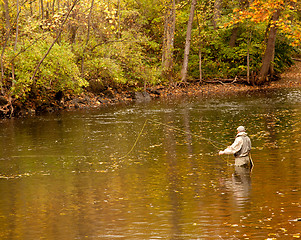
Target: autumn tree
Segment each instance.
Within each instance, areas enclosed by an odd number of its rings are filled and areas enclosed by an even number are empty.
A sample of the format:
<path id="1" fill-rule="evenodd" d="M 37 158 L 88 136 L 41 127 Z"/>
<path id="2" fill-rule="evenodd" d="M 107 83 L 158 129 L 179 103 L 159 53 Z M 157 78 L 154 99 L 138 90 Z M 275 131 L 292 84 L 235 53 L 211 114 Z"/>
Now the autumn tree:
<path id="1" fill-rule="evenodd" d="M 186 40 L 184 53 L 184 57 L 183 64 L 181 72 L 181 80 L 182 82 L 186 82 L 187 73 L 188 69 L 188 61 L 190 48 L 191 40 L 192 27 L 195 10 L 196 4 L 197 4 L 197 0 L 192 0 L 191 3 L 191 5 L 189 17 L 187 28 L 186 36 Z"/>
<path id="2" fill-rule="evenodd" d="M 273 69 L 273 65 L 275 53 L 275 46 L 278 32 L 284 33 L 294 47 L 300 43 L 301 36 L 300 32 L 301 32 L 300 24 L 297 24 L 299 20 L 296 15 L 298 4 L 296 0 L 269 0 L 265 1 L 261 0 L 253 0 L 247 9 L 234 9 L 235 15 L 233 23 L 236 24 L 243 21 L 247 20 L 251 20 L 255 24 L 259 25 L 266 24 L 266 34 L 264 51 L 261 66 L 258 75 L 255 80 L 255 83 L 259 85 L 266 83 L 274 74 Z M 296 24 L 292 23 L 293 18 Z"/>

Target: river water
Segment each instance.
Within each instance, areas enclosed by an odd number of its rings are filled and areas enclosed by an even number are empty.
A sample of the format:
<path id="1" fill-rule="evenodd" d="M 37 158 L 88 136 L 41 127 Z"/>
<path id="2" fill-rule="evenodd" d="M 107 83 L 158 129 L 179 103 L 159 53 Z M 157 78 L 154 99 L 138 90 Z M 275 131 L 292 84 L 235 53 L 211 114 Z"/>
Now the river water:
<path id="1" fill-rule="evenodd" d="M 301 237 L 301 222 L 295 220 L 301 217 L 301 89 L 287 89 L 225 96 L 197 97 L 154 101 L 147 103 L 111 107 L 87 111 L 80 110 L 19 119 L 1 120 L 0 137 L 1 141 L 0 158 L 0 239 L 67 239 L 131 239 L 144 240 L 171 239 L 175 240 L 206 239 L 296 239 Z M 219 156 L 217 152 L 233 142 L 238 125 L 245 125 L 253 144 L 252 157 L 255 165 L 251 172 L 233 166 L 233 156 Z"/>

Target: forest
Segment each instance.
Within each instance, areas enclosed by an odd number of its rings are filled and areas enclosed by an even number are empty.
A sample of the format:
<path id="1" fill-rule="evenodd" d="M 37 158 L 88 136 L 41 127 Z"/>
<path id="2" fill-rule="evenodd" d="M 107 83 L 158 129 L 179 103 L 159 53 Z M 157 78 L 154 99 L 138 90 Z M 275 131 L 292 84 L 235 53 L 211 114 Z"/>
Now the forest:
<path id="1" fill-rule="evenodd" d="M 100 94 L 109 90 L 130 88 L 134 91 L 141 91 L 148 86 L 178 86 L 193 83 L 204 84 L 208 81 L 231 81 L 236 80 L 251 85 L 266 85 L 293 64 L 300 54 L 301 44 L 301 2 L 297 0 L 170 0 L 1 0 L 0 39 L 1 45 L 0 116 L 11 116 L 27 104 L 32 104 L 34 108 L 59 102 L 63 97 L 79 94 L 84 91 Z"/>

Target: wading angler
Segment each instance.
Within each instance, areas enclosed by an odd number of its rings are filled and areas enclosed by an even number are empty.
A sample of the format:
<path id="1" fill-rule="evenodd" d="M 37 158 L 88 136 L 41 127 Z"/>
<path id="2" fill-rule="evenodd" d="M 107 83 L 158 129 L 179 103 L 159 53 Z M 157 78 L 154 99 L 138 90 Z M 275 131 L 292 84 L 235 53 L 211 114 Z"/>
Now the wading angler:
<path id="1" fill-rule="evenodd" d="M 237 133 L 236 138 L 233 144 L 225 149 L 224 151 L 220 151 L 218 155 L 229 154 L 234 154 L 235 160 L 235 166 L 252 167 L 253 163 L 250 155 L 251 147 L 251 141 L 247 134 L 245 130 L 245 127 L 241 126 L 240 125 L 237 129 Z"/>

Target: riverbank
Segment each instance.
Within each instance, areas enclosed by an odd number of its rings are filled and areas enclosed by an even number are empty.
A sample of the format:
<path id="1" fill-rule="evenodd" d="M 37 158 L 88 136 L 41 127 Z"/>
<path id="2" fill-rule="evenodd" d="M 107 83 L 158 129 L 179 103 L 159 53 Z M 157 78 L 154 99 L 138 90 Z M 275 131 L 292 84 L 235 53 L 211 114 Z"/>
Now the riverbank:
<path id="1" fill-rule="evenodd" d="M 201 94 L 205 95 L 220 94 L 228 94 L 242 92 L 246 92 L 264 90 L 268 90 L 286 88 L 296 88 L 301 87 L 301 61 L 297 61 L 295 65 L 290 68 L 279 76 L 279 79 L 272 81 L 265 85 L 261 86 L 256 86 L 248 85 L 234 81 L 226 83 L 220 81 L 216 81 L 213 83 L 207 83 L 202 85 L 198 84 L 191 84 L 185 87 L 173 88 L 168 88 L 164 89 L 161 93 L 161 97 L 165 97 L 177 95 L 197 95 Z"/>
<path id="2" fill-rule="evenodd" d="M 205 96 L 215 95 L 234 94 L 261 90 L 267 90 L 283 88 L 290 88 L 301 87 L 301 62 L 297 61 L 295 65 L 282 74 L 277 81 L 273 81 L 263 86 L 255 86 L 247 85 L 237 81 L 224 82 L 220 81 L 208 82 L 201 84 L 199 82 L 184 84 L 177 86 L 155 86 L 146 88 L 146 91 L 139 92 L 134 89 L 129 88 L 125 89 L 115 89 L 109 88 L 102 92 L 97 94 L 85 90 L 82 94 L 75 96 L 70 94 L 54 93 L 48 96 L 48 99 L 33 99 L 29 102 L 21 102 L 15 101 L 13 104 L 13 114 L 7 114 L 2 117 L 19 117 L 63 110 L 86 109 L 98 108 L 108 106 L 119 104 L 128 104 L 134 102 L 146 102 L 156 98 L 171 98 L 175 97 L 204 95 Z"/>
<path id="3" fill-rule="evenodd" d="M 197 96 L 201 95 L 207 97 L 215 95 L 235 94 L 247 92 L 289 88 L 294 88 L 301 87 L 301 62 L 299 62 L 285 73 L 283 73 L 277 81 L 273 81 L 263 86 L 257 86 L 247 85 L 241 82 L 237 82 L 235 81 L 226 83 L 221 81 L 201 84 L 197 82 L 184 85 L 174 86 L 155 86 L 146 88 L 146 91 L 138 92 L 132 89 L 119 90 L 109 89 L 105 92 L 100 94 L 94 94 L 90 92 L 85 92 L 80 97 L 72 98 L 64 102 L 63 107 L 64 109 L 91 108 L 95 108 L 119 104 L 128 104 L 134 102 L 147 102 L 157 98 L 173 98 L 187 96 Z"/>

